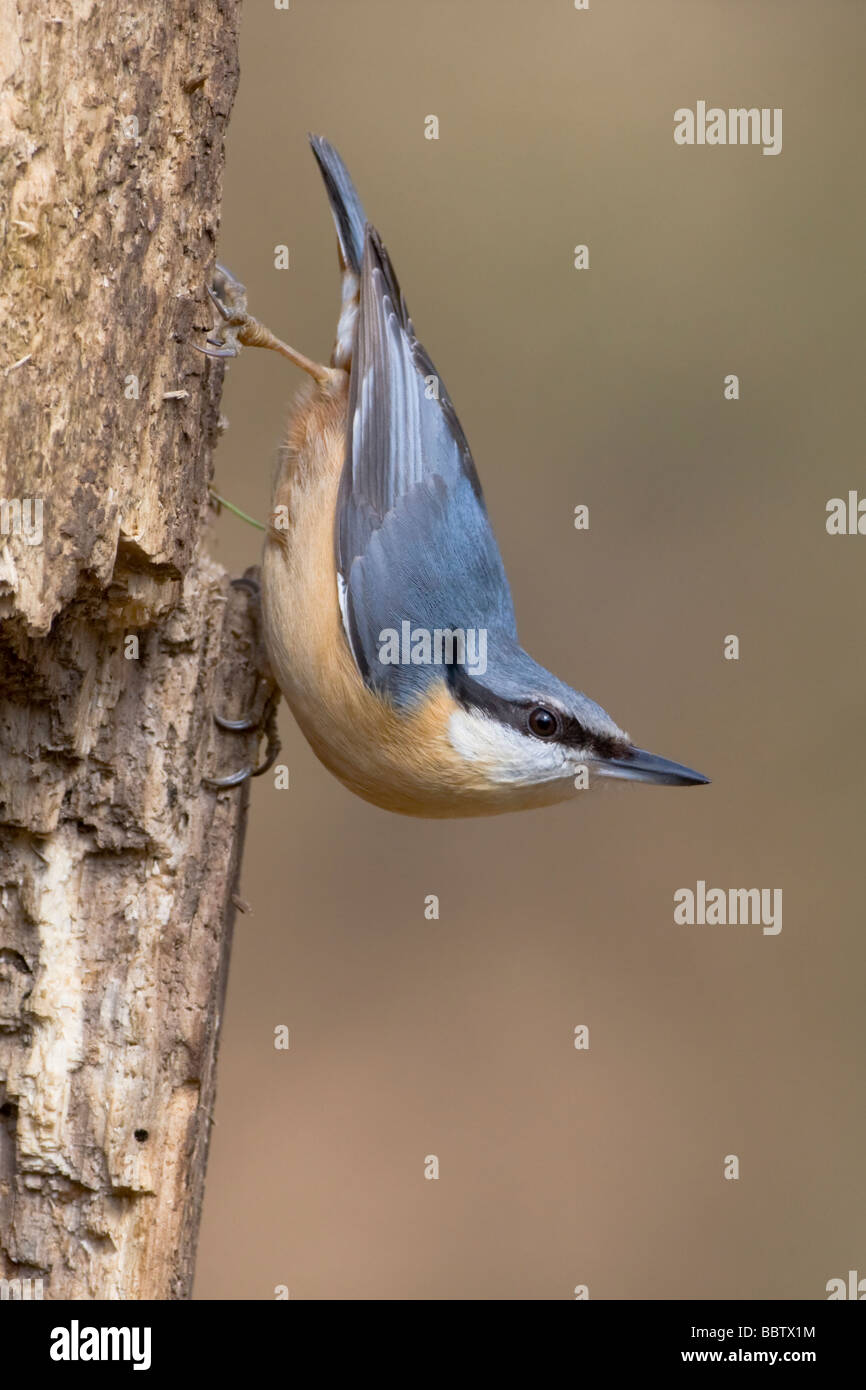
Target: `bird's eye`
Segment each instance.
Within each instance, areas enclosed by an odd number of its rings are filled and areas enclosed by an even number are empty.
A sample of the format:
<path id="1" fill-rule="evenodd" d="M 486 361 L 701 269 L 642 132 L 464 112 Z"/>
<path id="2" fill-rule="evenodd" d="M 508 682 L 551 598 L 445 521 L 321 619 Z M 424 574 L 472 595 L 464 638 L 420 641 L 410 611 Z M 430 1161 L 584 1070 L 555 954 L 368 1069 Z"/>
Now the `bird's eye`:
<path id="1" fill-rule="evenodd" d="M 542 706 L 536 706 L 531 710 L 528 720 L 530 731 L 537 737 L 544 739 L 549 739 L 556 735 L 559 730 L 559 721 L 556 715 L 547 708 Z"/>

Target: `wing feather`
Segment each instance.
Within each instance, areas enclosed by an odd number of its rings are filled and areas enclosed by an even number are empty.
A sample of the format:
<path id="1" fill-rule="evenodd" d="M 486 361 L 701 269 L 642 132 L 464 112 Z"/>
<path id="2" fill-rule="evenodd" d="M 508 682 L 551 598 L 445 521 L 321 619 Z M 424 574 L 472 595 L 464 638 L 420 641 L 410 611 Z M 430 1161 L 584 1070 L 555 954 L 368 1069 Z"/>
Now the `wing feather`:
<path id="1" fill-rule="evenodd" d="M 414 696 L 436 673 L 379 665 L 378 634 L 405 621 L 431 628 L 492 626 L 516 638 L 513 610 L 505 571 L 490 527 L 477 473 L 453 404 L 428 354 L 418 341 L 389 258 L 375 230 L 368 223 L 364 242 L 357 335 L 352 357 L 347 445 L 337 504 L 336 535 L 337 566 L 344 585 L 344 620 L 355 659 L 366 682 L 385 689 L 397 702 Z"/>

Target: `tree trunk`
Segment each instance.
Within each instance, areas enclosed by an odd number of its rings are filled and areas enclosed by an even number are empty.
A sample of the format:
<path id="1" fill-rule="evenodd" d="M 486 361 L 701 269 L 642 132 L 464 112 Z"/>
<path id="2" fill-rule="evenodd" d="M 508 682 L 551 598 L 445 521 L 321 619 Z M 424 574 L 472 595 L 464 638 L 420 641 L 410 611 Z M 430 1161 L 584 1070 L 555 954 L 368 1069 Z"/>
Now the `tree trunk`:
<path id="1" fill-rule="evenodd" d="M 40 1281 L 44 1298 L 184 1298 L 190 1293 L 215 1084 L 215 1059 L 247 802 L 245 790 L 216 794 L 201 785 L 202 775 L 251 761 L 250 737 L 215 733 L 211 714 L 254 701 L 256 636 L 249 598 L 202 552 L 222 371 L 190 348 L 213 320 L 204 289 L 213 268 L 227 121 L 236 88 L 238 0 L 145 0 L 135 5 L 2 0 L 0 11 L 0 436 L 5 447 L 0 496 L 0 1276 Z"/>

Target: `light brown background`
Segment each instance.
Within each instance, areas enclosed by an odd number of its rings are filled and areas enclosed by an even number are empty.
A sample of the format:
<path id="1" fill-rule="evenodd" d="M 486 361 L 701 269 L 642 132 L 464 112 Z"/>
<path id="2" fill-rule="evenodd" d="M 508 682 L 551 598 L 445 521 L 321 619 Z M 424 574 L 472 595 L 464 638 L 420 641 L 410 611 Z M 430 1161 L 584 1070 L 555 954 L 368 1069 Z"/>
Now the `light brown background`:
<path id="1" fill-rule="evenodd" d="M 538 659 L 603 704 L 640 744 L 706 771 L 714 785 L 692 790 L 620 786 L 555 809 L 477 822 L 427 823 L 394 817 L 353 798 L 319 765 L 283 709 L 281 725 L 292 790 L 256 783 L 242 888 L 256 912 L 237 924 L 196 1296 L 269 1299 L 278 1283 L 300 1299 L 566 1299 L 583 1282 L 594 1298 L 824 1298 L 827 1279 L 866 1267 L 863 1074 L 864 539 L 827 537 L 826 499 L 866 485 L 863 464 L 863 66 L 866 14 L 861 3 L 597 0 L 582 14 L 567 0 L 294 0 L 288 13 L 249 3 L 242 32 L 242 87 L 231 126 L 221 256 L 248 284 L 252 310 L 307 354 L 328 353 L 339 299 L 332 221 L 304 132 L 323 131 L 339 146 L 392 255 L 420 335 L 445 379 L 471 443 L 515 594 L 522 640 Z M 260 518 L 297 373 L 274 355 L 248 352 L 230 368 L 216 486 Z M 784 108 L 783 153 L 773 159 L 756 148 L 677 148 L 673 111 L 697 102 Z M 673 891 L 701 878 L 716 886 L 783 888 L 784 928 L 674 926 Z M 259 536 L 226 513 L 215 523 L 215 553 L 237 572 L 258 558 Z M 573 531 L 575 503 L 591 506 L 591 531 Z M 723 377 L 740 374 L 741 401 L 723 401 Z M 740 662 L 721 659 L 725 634 L 741 637 Z M 589 243 L 591 270 L 572 269 L 572 247 Z M 591 1027 L 590 1052 L 573 1050 L 575 1024 Z M 291 247 L 291 270 L 273 270 L 275 244 Z M 424 895 L 441 897 L 439 923 L 424 921 Z M 423 1180 L 424 1155 L 440 1156 L 440 1181 Z M 274 1051 L 273 1028 L 291 1027 L 291 1051 Z M 741 1180 L 722 1180 L 727 1153 L 740 1156 Z M 439 142 L 422 138 L 428 113 L 442 122 Z"/>

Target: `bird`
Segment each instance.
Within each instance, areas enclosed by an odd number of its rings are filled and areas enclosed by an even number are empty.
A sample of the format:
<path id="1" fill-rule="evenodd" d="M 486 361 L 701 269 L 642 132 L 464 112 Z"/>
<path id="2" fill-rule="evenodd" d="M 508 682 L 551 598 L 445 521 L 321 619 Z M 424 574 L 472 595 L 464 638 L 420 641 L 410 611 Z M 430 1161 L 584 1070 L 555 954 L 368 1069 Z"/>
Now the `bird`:
<path id="1" fill-rule="evenodd" d="M 341 306 L 330 363 L 317 363 L 285 343 L 248 312 L 244 285 L 219 264 L 209 294 L 219 315 L 203 353 L 234 358 L 245 345 L 276 350 L 310 378 L 297 395 L 275 480 L 261 566 L 261 603 L 264 643 L 273 678 L 317 757 L 346 787 L 368 802 L 395 813 L 428 818 L 470 817 L 541 807 L 580 796 L 606 778 L 684 787 L 708 782 L 701 773 L 637 747 L 601 706 L 538 664 L 519 642 L 510 588 L 469 446 L 449 394 L 416 332 L 387 250 L 367 215 L 346 167 L 333 145 L 321 135 L 309 135 L 336 228 L 341 278 Z M 211 783 L 232 786 L 245 773 Z M 250 727 L 243 721 L 222 721 L 223 727 Z"/>

